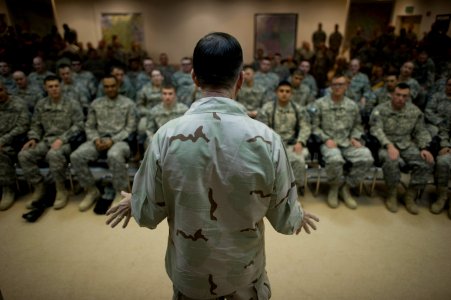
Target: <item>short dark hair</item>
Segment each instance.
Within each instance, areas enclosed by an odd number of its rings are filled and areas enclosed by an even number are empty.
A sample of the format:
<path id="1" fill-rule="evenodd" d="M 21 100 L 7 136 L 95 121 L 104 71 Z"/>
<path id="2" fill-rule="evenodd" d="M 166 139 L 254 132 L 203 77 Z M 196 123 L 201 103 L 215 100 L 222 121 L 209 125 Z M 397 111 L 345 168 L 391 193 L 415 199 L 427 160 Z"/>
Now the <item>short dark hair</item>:
<path id="1" fill-rule="evenodd" d="M 281 80 L 283 81 L 280 81 L 276 89 L 276 91 L 279 87 L 284 86 L 290 86 L 288 87 L 292 88 L 292 84 L 289 82 L 285 80 Z"/>
<path id="2" fill-rule="evenodd" d="M 409 89 L 410 91 L 410 85 L 404 82 L 400 82 L 402 83 L 398 83 L 396 86 L 396 88 L 403 89 Z"/>
<path id="3" fill-rule="evenodd" d="M 218 88 L 231 88 L 238 76 L 242 68 L 243 60 L 243 54 L 241 46 L 236 38 L 226 33 L 218 32 L 215 32 L 208 34 L 199 40 L 193 52 L 193 69 L 200 86 L 202 87 L 207 86 Z"/>
<path id="4" fill-rule="evenodd" d="M 70 67 L 67 63 L 63 63 L 58 65 L 58 70 L 61 69 L 66 68 L 70 68 Z"/>
<path id="5" fill-rule="evenodd" d="M 172 89 L 176 91 L 176 89 L 174 85 L 169 83 L 165 83 L 167 84 L 163 84 L 162 89 L 161 87 L 162 91 L 164 89 Z"/>
<path id="6" fill-rule="evenodd" d="M 44 84 L 45 86 L 46 82 L 51 81 L 55 81 L 55 80 L 59 82 L 61 82 L 61 79 L 57 76 L 53 75 L 49 75 L 45 77 L 44 80 Z"/>
<path id="7" fill-rule="evenodd" d="M 251 70 L 255 71 L 255 69 L 252 65 L 248 64 L 247 64 L 243 66 L 243 70 L 249 69 L 253 69 Z"/>
<path id="8" fill-rule="evenodd" d="M 103 81 L 103 80 L 108 79 L 114 79 L 117 84 L 117 80 L 115 76 L 109 74 L 105 76 L 102 78 L 102 83 Z"/>

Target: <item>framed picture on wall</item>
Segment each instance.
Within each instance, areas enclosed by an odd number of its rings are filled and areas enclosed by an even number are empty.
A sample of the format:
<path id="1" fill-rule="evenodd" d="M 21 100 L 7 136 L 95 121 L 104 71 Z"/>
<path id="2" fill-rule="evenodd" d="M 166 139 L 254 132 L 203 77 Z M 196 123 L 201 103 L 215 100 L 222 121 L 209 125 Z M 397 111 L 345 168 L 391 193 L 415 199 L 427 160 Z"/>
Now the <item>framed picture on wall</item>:
<path id="1" fill-rule="evenodd" d="M 282 57 L 293 56 L 296 48 L 297 26 L 297 14 L 287 13 L 282 13 L 278 14 L 255 14 L 254 19 L 254 57 L 259 49 L 263 50 L 264 55 L 272 56 L 276 53 L 280 53 Z"/>
<path id="2" fill-rule="evenodd" d="M 101 13 L 101 20 L 102 38 L 109 44 L 116 44 L 124 50 L 128 52 L 131 48 L 132 43 L 137 43 L 143 46 L 144 40 L 143 19 L 141 13 Z M 113 41 L 113 36 L 115 37 L 115 41 Z"/>

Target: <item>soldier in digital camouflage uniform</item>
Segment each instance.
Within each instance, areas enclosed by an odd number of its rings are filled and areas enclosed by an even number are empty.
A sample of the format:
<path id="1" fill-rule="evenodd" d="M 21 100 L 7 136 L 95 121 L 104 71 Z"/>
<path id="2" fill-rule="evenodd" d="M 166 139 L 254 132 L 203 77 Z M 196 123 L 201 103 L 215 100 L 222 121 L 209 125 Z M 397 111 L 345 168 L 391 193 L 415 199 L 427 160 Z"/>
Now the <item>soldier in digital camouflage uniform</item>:
<path id="1" fill-rule="evenodd" d="M 44 83 L 48 96 L 38 101 L 33 114 L 28 137 L 29 141 L 24 145 L 18 156 L 19 162 L 27 179 L 34 186 L 34 191 L 31 195 L 27 203 L 28 208 L 32 207 L 32 203 L 42 198 L 45 192 L 45 188 L 42 175 L 39 170 L 38 161 L 44 158 L 48 162 L 50 171 L 56 185 L 57 192 L 54 204 L 54 209 L 62 209 L 67 203 L 69 196 L 65 183 L 67 172 L 67 158 L 71 151 L 70 140 L 82 132 L 83 128 L 83 115 L 82 110 L 78 102 L 62 96 L 59 77 L 53 76 L 49 76 L 44 79 Z"/>
<path id="2" fill-rule="evenodd" d="M 116 197 L 114 201 L 120 200 L 120 191 L 128 188 L 128 174 L 126 166 L 126 162 L 130 155 L 130 149 L 129 144 L 125 141 L 136 131 L 137 117 L 136 106 L 132 100 L 128 98 L 118 94 L 118 83 L 114 76 L 104 77 L 102 82 L 106 96 L 94 100 L 89 108 L 87 120 L 85 124 L 87 139 L 78 149 L 71 154 L 70 159 L 74 170 L 80 184 L 86 191 L 86 195 L 79 205 L 79 211 L 85 211 L 89 209 L 99 197 L 100 193 L 95 184 L 95 180 L 88 166 L 89 161 L 96 161 L 101 153 L 106 153 L 108 165 L 113 175 L 112 183 L 116 193 Z"/>
<path id="3" fill-rule="evenodd" d="M 28 76 L 28 79 L 29 83 L 38 87 L 43 91 L 45 90 L 44 85 L 44 79 L 48 76 L 55 75 L 55 74 L 47 70 L 44 62 L 42 58 L 38 56 L 34 58 L 33 59 L 33 67 L 35 71 L 31 72 Z"/>
<path id="4" fill-rule="evenodd" d="M 90 101 L 95 97 L 97 90 L 97 80 L 93 73 L 91 71 L 83 70 L 82 62 L 79 58 L 75 58 L 71 60 L 71 68 L 73 72 L 72 74 L 73 76 L 74 81 L 81 84 L 88 92 L 88 101 Z"/>
<path id="5" fill-rule="evenodd" d="M 424 113 L 426 124 L 426 126 L 432 137 L 436 136 L 438 133 L 438 126 L 443 120 L 451 118 L 451 76 L 447 81 L 446 87 L 444 92 L 435 93 L 428 102 Z"/>
<path id="6" fill-rule="evenodd" d="M 437 190 L 437 201 L 431 205 L 431 213 L 437 214 L 441 212 L 444 208 L 448 199 L 448 186 L 450 177 L 451 165 L 451 142 L 450 138 L 451 126 L 451 120 L 448 118 L 439 124 L 439 132 L 438 134 L 441 140 L 440 144 L 441 148 L 437 157 L 436 168 Z M 448 217 L 451 218 L 451 205 L 449 205 L 448 212 Z"/>
<path id="7" fill-rule="evenodd" d="M 161 102 L 162 92 L 162 86 L 164 78 L 159 70 L 154 69 L 151 74 L 151 82 L 144 85 L 140 91 L 138 91 L 137 98 L 136 102 L 139 116 L 138 127 L 138 133 L 140 142 L 144 142 L 147 128 L 148 126 L 149 114 L 151 110 Z"/>
<path id="8" fill-rule="evenodd" d="M 60 77 L 62 81 L 60 86 L 62 95 L 67 98 L 78 101 L 80 105 L 83 109 L 87 110 L 89 103 L 89 93 L 87 89 L 78 82 L 74 81 L 71 69 L 69 65 L 65 64 L 61 64 L 58 68 L 58 72 Z"/>
<path id="9" fill-rule="evenodd" d="M 153 229 L 167 217 L 169 232 L 166 256 L 166 270 L 173 284 L 173 299 L 269 299 L 272 293 L 265 269 L 264 230 L 263 217 L 267 218 L 272 226 L 280 233 L 293 234 L 303 228 L 309 232 L 317 218 L 306 212 L 299 205 L 292 172 L 280 137 L 265 125 L 248 117 L 244 107 L 233 100 L 241 84 L 242 51 L 237 41 L 227 34 L 213 33 L 200 40 L 193 54 L 194 71 L 193 75 L 197 85 L 200 81 L 204 98 L 195 102 L 185 115 L 169 122 L 159 129 L 135 178 L 132 195 L 126 194 L 120 204 L 106 213 L 112 215 L 107 222 L 115 226 L 126 216 L 124 227 L 132 214 L 139 225 Z"/>
<path id="10" fill-rule="evenodd" d="M 17 88 L 16 84 L 11 73 L 11 70 L 9 65 L 8 62 L 4 61 L 5 60 L 0 60 L 0 82 L 4 82 L 3 83 L 7 90 L 9 94 L 13 94 Z"/>
<path id="11" fill-rule="evenodd" d="M 263 57 L 260 62 L 260 66 L 259 70 L 255 73 L 254 82 L 259 85 L 264 87 L 266 90 L 268 100 L 275 100 L 276 97 L 274 92 L 280 80 L 279 76 L 275 73 L 271 71 L 271 61 L 269 57 Z"/>
<path id="12" fill-rule="evenodd" d="M 30 114 L 32 114 L 35 106 L 39 100 L 43 98 L 43 94 L 42 91 L 39 87 L 29 84 L 28 80 L 24 72 L 20 71 L 16 71 L 13 73 L 13 77 L 16 83 L 17 88 L 13 94 L 14 95 L 22 99 L 27 105 Z"/>
<path id="13" fill-rule="evenodd" d="M 312 94 L 312 96 L 315 100 L 318 94 L 318 89 L 316 81 L 316 79 L 309 73 L 311 69 L 311 65 L 309 61 L 308 60 L 304 60 L 300 62 L 299 66 L 299 70 L 301 70 L 304 74 L 304 78 L 303 83 L 307 85 L 310 89 Z"/>
<path id="14" fill-rule="evenodd" d="M 311 133 L 311 127 L 308 113 L 305 108 L 298 105 L 291 101 L 292 93 L 292 88 L 290 82 L 284 81 L 279 84 L 276 92 L 277 100 L 266 103 L 257 115 L 257 119 L 267 125 L 280 135 L 287 149 L 287 155 L 294 173 L 296 185 L 300 188 L 304 186 L 305 172 L 305 159 L 309 154 L 307 147 L 307 141 Z"/>
<path id="15" fill-rule="evenodd" d="M 133 87 L 131 83 L 129 78 L 126 76 L 123 68 L 119 66 L 113 66 L 111 69 L 111 75 L 116 78 L 118 86 L 118 93 L 123 96 L 133 100 L 135 100 L 136 95 L 136 91 Z M 103 84 L 103 80 L 99 85 L 97 92 L 97 98 L 99 98 L 105 96 L 105 94 Z"/>
<path id="16" fill-rule="evenodd" d="M 432 90 L 433 86 L 435 82 L 435 76 L 436 70 L 435 65 L 433 61 L 429 56 L 427 52 L 423 48 L 418 54 L 417 58 L 414 62 L 414 71 L 412 75 L 417 81 L 420 85 L 425 93 L 429 94 Z"/>
<path id="17" fill-rule="evenodd" d="M 421 93 L 421 87 L 417 81 L 417 80 L 412 77 L 412 76 L 414 69 L 414 63 L 411 61 L 407 61 L 402 65 L 400 69 L 400 73 L 398 79 L 398 83 L 405 83 L 409 85 L 410 91 L 410 98 L 412 102 L 420 108 L 420 110 L 424 110 L 424 106 L 425 104 L 423 101 L 423 96 Z"/>
<path id="18" fill-rule="evenodd" d="M 243 67 L 243 75 L 244 79 L 243 84 L 240 90 L 237 95 L 237 101 L 241 103 L 248 111 L 248 115 L 252 118 L 256 118 L 258 111 L 264 104 L 267 100 L 267 95 L 266 88 L 259 84 L 255 82 L 254 77 L 255 71 L 251 65 L 247 65 Z"/>
<path id="19" fill-rule="evenodd" d="M 404 201 L 406 205 L 406 209 L 413 214 L 418 214 L 419 210 L 415 201 L 418 191 L 426 185 L 429 176 L 431 175 L 434 161 L 432 154 L 426 149 L 431 141 L 431 137 L 425 126 L 422 112 L 413 104 L 409 100 L 409 86 L 404 83 L 399 83 L 396 88 L 391 102 L 382 103 L 373 110 L 370 120 L 370 133 L 379 140 L 381 147 L 379 154 L 385 181 L 388 188 L 388 195 L 385 203 L 388 210 L 395 213 L 398 209 L 397 188 L 401 176 L 400 165 L 402 160 L 411 170 L 411 178 Z"/>
<path id="20" fill-rule="evenodd" d="M 305 77 L 303 72 L 299 70 L 295 70 L 291 76 L 290 81 L 292 88 L 292 92 L 291 101 L 302 107 L 310 106 L 315 100 L 308 85 L 302 83 Z"/>
<path id="21" fill-rule="evenodd" d="M 356 187 L 368 172 L 374 161 L 374 160 L 368 148 L 364 147 L 360 141 L 363 131 L 358 105 L 352 100 L 344 96 L 347 86 L 347 80 L 345 76 L 337 73 L 331 81 L 332 93 L 315 101 L 314 105 L 315 111 L 313 119 L 313 133 L 317 135 L 322 141 L 321 152 L 324 158 L 326 171 L 330 185 L 327 202 L 330 207 L 335 208 L 339 205 L 338 198 L 339 194 L 349 208 L 357 208 L 357 201 L 351 196 L 350 187 Z M 346 178 L 344 185 L 340 189 L 343 173 L 343 168 L 346 160 L 353 164 Z"/>
<path id="22" fill-rule="evenodd" d="M 148 117 L 147 138 L 148 138 L 146 148 L 152 141 L 154 135 L 158 129 L 169 121 L 173 119 L 177 118 L 183 115 L 188 109 L 186 105 L 177 101 L 175 87 L 170 85 L 166 85 L 162 87 L 160 99 L 160 103 L 151 109 L 147 117 Z"/>
<path id="23" fill-rule="evenodd" d="M 17 155 L 16 151 L 13 147 L 14 139 L 28 131 L 29 125 L 29 114 L 28 109 L 25 104 L 21 99 L 8 95 L 6 88 L 0 80 L 0 186 L 2 189 L 2 195 L 0 203 L 0 210 L 6 210 L 14 204 L 15 192 L 14 185 L 16 176 L 14 164 L 16 154 Z"/>
<path id="24" fill-rule="evenodd" d="M 397 74 L 387 74 L 384 78 L 384 86 L 374 92 L 375 96 L 375 101 L 374 105 L 376 106 L 383 103 L 387 102 L 391 102 L 392 96 L 396 86 L 398 82 L 397 78 Z M 374 107 L 371 108 L 374 109 Z"/>
<path id="25" fill-rule="evenodd" d="M 372 93 L 370 82 L 367 75 L 361 72 L 360 71 L 360 59 L 352 59 L 349 64 L 349 71 L 347 74 L 350 79 L 348 90 L 352 91 L 356 98 L 354 99 L 359 106 L 361 111 L 362 117 L 367 120 L 368 120 L 370 112 L 370 108 L 374 106 L 375 98 L 373 91 Z"/>
<path id="26" fill-rule="evenodd" d="M 177 94 L 177 98 L 180 103 L 183 103 L 189 107 L 193 101 L 193 96 L 195 93 L 195 85 L 193 81 L 191 76 L 192 64 L 192 59 L 188 57 L 184 57 L 181 61 L 181 69 L 173 74 L 172 79 L 173 84 L 176 88 Z"/>
<path id="27" fill-rule="evenodd" d="M 143 71 L 141 71 L 138 75 L 136 79 L 136 91 L 140 91 L 146 84 L 151 83 L 152 72 L 155 70 L 155 65 L 152 59 L 148 58 L 144 58 L 146 59 L 143 59 Z"/>

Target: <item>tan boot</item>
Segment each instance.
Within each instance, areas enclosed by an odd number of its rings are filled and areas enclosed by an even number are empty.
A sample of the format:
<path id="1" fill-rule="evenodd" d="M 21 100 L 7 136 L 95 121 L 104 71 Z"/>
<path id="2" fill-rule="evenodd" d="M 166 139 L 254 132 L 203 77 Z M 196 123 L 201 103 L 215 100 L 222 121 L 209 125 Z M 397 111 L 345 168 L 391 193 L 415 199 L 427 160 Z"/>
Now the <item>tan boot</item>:
<path id="1" fill-rule="evenodd" d="M 43 183 L 42 181 L 37 184 L 33 186 L 34 191 L 33 192 L 29 197 L 26 204 L 26 207 L 29 209 L 33 208 L 33 202 L 40 200 L 45 194 L 45 188 L 44 181 Z"/>
<path id="2" fill-rule="evenodd" d="M 95 202 L 100 196 L 100 192 L 96 186 L 94 184 L 94 186 L 87 188 L 86 194 L 82 201 L 80 202 L 79 206 L 79 210 L 83 212 L 84 211 L 88 210 Z"/>
<path id="3" fill-rule="evenodd" d="M 416 214 L 415 215 L 419 213 L 419 209 L 416 203 L 415 202 L 417 194 L 417 189 L 410 187 L 409 187 L 405 196 L 405 199 L 404 199 L 407 211 L 412 214 Z"/>
<path id="4" fill-rule="evenodd" d="M 385 203 L 387 209 L 391 212 L 396 213 L 398 210 L 397 190 L 397 187 L 395 186 L 389 188 L 387 197 Z"/>
<path id="5" fill-rule="evenodd" d="M 12 206 L 14 202 L 15 194 L 14 189 L 8 186 L 3 186 L 2 196 L 0 204 L 0 211 L 4 211 L 8 209 Z"/>
<path id="6" fill-rule="evenodd" d="M 61 209 L 65 207 L 69 199 L 69 194 L 65 186 L 64 182 L 56 182 L 56 194 L 55 201 L 53 207 L 55 209 Z"/>
<path id="7" fill-rule="evenodd" d="M 339 203 L 338 200 L 339 183 L 331 183 L 327 199 L 327 204 L 332 208 L 337 208 Z"/>
<path id="8" fill-rule="evenodd" d="M 344 184 L 340 190 L 339 192 L 340 196 L 341 197 L 348 208 L 355 209 L 357 208 L 357 204 L 356 200 L 352 197 L 349 185 L 348 184 Z"/>
<path id="9" fill-rule="evenodd" d="M 447 186 L 443 186 L 445 187 L 438 187 L 437 190 L 438 194 L 436 202 L 434 202 L 431 206 L 430 211 L 435 214 L 438 214 L 442 212 L 445 206 L 447 199 L 448 190 Z"/>

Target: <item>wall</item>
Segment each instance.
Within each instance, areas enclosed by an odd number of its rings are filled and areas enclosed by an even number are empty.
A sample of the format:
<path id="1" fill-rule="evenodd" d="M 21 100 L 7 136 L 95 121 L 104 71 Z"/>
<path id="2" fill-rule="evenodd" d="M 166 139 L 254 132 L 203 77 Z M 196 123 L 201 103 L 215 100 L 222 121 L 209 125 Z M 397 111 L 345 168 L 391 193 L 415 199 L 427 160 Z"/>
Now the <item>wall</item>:
<path id="1" fill-rule="evenodd" d="M 395 4 L 393 17 L 392 24 L 396 25 L 397 17 L 399 16 L 418 15 L 422 15 L 422 19 L 420 27 L 420 33 L 428 32 L 436 18 L 436 14 L 451 14 L 451 1 L 447 0 L 397 0 Z M 413 6 L 414 10 L 412 14 L 405 13 L 405 6 Z M 447 35 L 451 36 L 451 25 Z M 425 15 L 428 12 L 430 12 L 430 16 Z M 419 34 L 419 38 L 421 38 L 423 34 Z"/>
<path id="2" fill-rule="evenodd" d="M 7 21 L 8 25 L 10 25 L 10 21 L 9 14 L 6 4 L 5 0 L 0 0 L 0 14 L 5 14 L 6 16 Z"/>
<path id="3" fill-rule="evenodd" d="M 152 57 L 157 57 L 160 52 L 167 52 L 173 63 L 177 63 L 182 56 L 190 56 L 197 40 L 207 33 L 214 31 L 225 31 L 237 37 L 243 48 L 245 61 L 250 62 L 253 56 L 254 40 L 254 13 L 298 13 L 298 25 L 297 44 L 300 45 L 303 40 L 311 41 L 311 33 L 316 30 L 318 22 L 322 22 L 324 30 L 328 33 L 332 32 L 335 23 L 339 24 L 342 32 L 345 27 L 347 8 L 347 0 L 327 0 L 321 1 L 307 0 L 303 1 L 287 0 L 249 0 L 245 1 L 233 0 L 158 0 L 154 1 L 136 0 L 123 1 L 89 0 L 55 0 L 56 12 L 59 29 L 64 22 L 77 30 L 79 38 L 84 43 L 91 42 L 95 45 L 101 38 L 100 19 L 101 13 L 140 12 L 144 15 L 145 46 Z"/>

